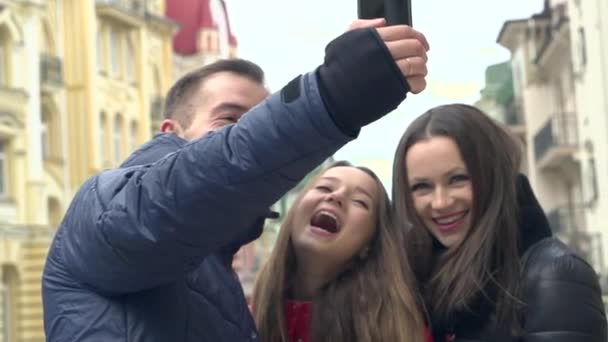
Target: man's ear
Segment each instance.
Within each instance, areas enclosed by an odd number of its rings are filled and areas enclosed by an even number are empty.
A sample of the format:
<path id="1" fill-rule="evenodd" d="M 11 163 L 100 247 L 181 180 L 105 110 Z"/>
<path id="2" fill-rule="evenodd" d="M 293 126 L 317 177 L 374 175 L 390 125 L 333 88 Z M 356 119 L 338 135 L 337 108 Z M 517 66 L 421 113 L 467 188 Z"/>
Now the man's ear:
<path id="1" fill-rule="evenodd" d="M 177 121 L 172 119 L 164 119 L 160 127 L 160 131 L 164 133 L 173 133 L 179 136 L 181 136 L 183 132 L 183 131 L 181 127 Z"/>

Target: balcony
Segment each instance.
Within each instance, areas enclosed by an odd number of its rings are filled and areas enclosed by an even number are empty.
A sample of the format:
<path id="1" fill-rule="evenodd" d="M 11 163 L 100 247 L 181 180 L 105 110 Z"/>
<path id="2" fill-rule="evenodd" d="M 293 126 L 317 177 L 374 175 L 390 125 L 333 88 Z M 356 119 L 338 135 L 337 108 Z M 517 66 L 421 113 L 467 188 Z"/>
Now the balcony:
<path id="1" fill-rule="evenodd" d="M 553 233 L 556 235 L 566 243 L 581 256 L 585 256 L 589 252 L 590 236 L 585 225 L 584 208 L 582 205 L 573 205 L 571 206 L 562 206 L 555 208 L 547 213 L 547 217 Z"/>
<path id="2" fill-rule="evenodd" d="M 45 54 L 41 54 L 40 57 L 40 81 L 42 86 L 45 87 L 55 88 L 62 87 L 64 83 L 63 74 L 63 67 L 62 60 L 58 57 Z"/>
<path id="3" fill-rule="evenodd" d="M 97 13 L 101 16 L 105 16 L 122 22 L 125 24 L 132 26 L 139 26 L 141 22 L 146 16 L 146 8 L 144 0 L 96 0 Z"/>
<path id="4" fill-rule="evenodd" d="M 599 269 L 604 269 L 604 257 L 602 243 L 601 234 L 591 232 L 586 228 L 583 205 L 576 204 L 570 207 L 566 206 L 555 208 L 547 213 L 547 217 L 554 233 L 574 251 L 578 255 L 590 262 Z"/>
<path id="5" fill-rule="evenodd" d="M 3 222 L 0 225 L 0 239 L 23 240 L 36 240 L 40 238 L 45 239 L 51 239 L 55 233 L 55 229 L 49 226 L 39 225 L 16 224 Z"/>
<path id="6" fill-rule="evenodd" d="M 547 217 L 552 230 L 556 234 L 568 235 L 573 233 L 585 231 L 584 222 L 584 209 L 583 205 L 574 205 L 572 206 L 560 206 L 551 210 L 547 213 Z"/>
<path id="7" fill-rule="evenodd" d="M 577 132 L 576 115 L 573 113 L 562 113 L 551 117 L 542 127 L 534 137 L 534 153 L 537 166 L 541 169 L 553 169 L 561 167 L 565 162 L 573 160 L 573 156 L 577 149 L 578 136 Z"/>
<path id="8" fill-rule="evenodd" d="M 544 65 L 553 57 L 563 56 L 563 52 L 569 51 L 566 42 L 569 41 L 569 19 L 566 6 L 562 3 L 550 10 L 550 20 L 545 29 L 542 41 L 533 60 L 534 64 L 540 65 Z"/>
<path id="9" fill-rule="evenodd" d="M 100 7 L 104 7 L 105 6 L 110 7 L 126 12 L 133 14 L 142 15 L 146 12 L 145 4 L 145 0 L 96 0 L 96 4 Z"/>

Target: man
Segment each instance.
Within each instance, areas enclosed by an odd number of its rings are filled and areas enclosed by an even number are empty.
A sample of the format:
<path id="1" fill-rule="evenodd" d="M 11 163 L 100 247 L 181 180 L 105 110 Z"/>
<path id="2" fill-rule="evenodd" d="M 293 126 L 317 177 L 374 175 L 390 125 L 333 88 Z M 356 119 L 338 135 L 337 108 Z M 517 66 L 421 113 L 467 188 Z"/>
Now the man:
<path id="1" fill-rule="evenodd" d="M 390 112 L 405 98 L 407 91 L 420 92 L 425 88 L 427 42 L 421 34 L 406 26 L 384 27 L 383 20 L 357 21 L 352 28 L 362 28 L 345 33 L 328 45 L 325 61 L 317 70 L 297 77 L 277 93 L 265 99 L 268 94 L 263 85 L 263 73 L 256 65 L 243 61 L 222 61 L 190 73 L 176 83 L 169 92 L 161 135 L 141 147 L 118 169 L 105 171 L 86 181 L 73 200 L 51 246 L 43 277 L 43 299 L 47 341 L 257 341 L 256 330 L 236 275 L 231 268 L 232 257 L 239 247 L 259 237 L 269 207 L 315 167 L 358 134 L 360 128 Z"/>

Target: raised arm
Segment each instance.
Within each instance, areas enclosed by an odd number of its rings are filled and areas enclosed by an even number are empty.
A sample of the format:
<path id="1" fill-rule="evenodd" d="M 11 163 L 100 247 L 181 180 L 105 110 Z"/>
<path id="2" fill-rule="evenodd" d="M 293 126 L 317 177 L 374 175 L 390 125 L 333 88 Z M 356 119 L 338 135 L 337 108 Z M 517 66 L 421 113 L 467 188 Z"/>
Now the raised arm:
<path id="1" fill-rule="evenodd" d="M 320 163 L 357 135 L 360 128 L 393 110 L 404 99 L 409 87 L 397 61 L 406 58 L 410 44 L 400 45 L 399 34 L 406 38 L 413 33 L 410 28 L 392 29 L 381 34 L 372 29 L 351 31 L 329 44 L 325 63 L 316 71 L 296 78 L 280 91 L 247 113 L 239 123 L 207 135 L 151 165 L 107 171 L 87 182 L 77 195 L 63 222 L 58 238 L 62 240 L 62 258 L 67 270 L 79 281 L 105 293 L 125 293 L 153 287 L 172 281 L 195 267 L 208 255 L 240 239 L 269 207 Z M 406 68 L 419 80 L 419 73 L 426 74 L 426 70 L 411 71 L 422 60 L 416 59 Z M 389 38 L 393 44 L 388 49 L 384 41 Z M 366 71 L 361 72 L 362 65 L 369 65 Z"/>

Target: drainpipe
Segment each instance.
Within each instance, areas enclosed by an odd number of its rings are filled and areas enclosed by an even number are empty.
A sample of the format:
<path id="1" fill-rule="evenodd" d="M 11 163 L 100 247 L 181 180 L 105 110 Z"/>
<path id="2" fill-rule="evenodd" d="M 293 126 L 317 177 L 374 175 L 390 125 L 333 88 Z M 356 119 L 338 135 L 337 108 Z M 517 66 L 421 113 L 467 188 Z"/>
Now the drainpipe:
<path id="1" fill-rule="evenodd" d="M 601 71 L 602 72 L 601 79 L 601 94 L 603 105 L 604 116 L 608 116 L 608 55 L 605 50 L 608 46 L 603 44 L 608 38 L 608 32 L 606 32 L 606 26 L 602 25 L 601 19 L 603 15 L 608 15 L 608 13 L 603 13 L 602 2 L 607 0 L 596 0 L 596 12 L 597 16 L 595 24 L 598 28 L 599 41 L 598 39 Z M 602 248 L 608 237 L 605 233 L 600 233 L 600 250 L 601 250 L 599 263 L 602 268 L 598 271 L 602 276 L 602 284 L 603 286 L 608 279 L 605 274 L 604 263 L 604 259 L 606 256 Z M 608 158 L 605 154 L 604 156 L 599 156 L 594 159 L 598 160 L 601 158 Z M 608 132 L 608 121 L 605 128 Z M 603 175 L 608 177 L 608 174 Z"/>
<path id="2" fill-rule="evenodd" d="M 597 16 L 596 25 L 598 25 L 599 31 L 599 43 L 600 60 L 602 72 L 602 85 L 601 83 L 603 107 L 605 116 L 608 116 L 608 59 L 608 55 L 606 52 L 607 46 L 603 46 L 608 39 L 608 32 L 606 32 L 606 26 L 602 24 L 602 20 L 601 22 L 602 15 L 608 15 L 608 13 L 602 13 L 602 2 L 607 0 L 596 0 L 597 11 L 596 9 Z M 605 130 L 608 131 L 608 122 Z M 604 156 L 604 158 L 608 157 L 608 156 Z"/>

